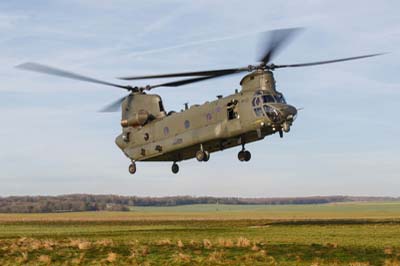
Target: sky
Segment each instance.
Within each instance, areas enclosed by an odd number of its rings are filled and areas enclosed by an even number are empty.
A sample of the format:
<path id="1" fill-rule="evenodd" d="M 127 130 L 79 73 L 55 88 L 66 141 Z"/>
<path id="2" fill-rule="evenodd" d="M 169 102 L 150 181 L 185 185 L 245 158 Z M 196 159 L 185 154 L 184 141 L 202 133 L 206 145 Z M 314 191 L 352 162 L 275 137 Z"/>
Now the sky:
<path id="1" fill-rule="evenodd" d="M 400 3 L 396 1 L 332 1 L 328 0 L 280 1 L 196 1 L 174 0 L 167 1 L 97 0 L 2 0 L 0 6 L 0 195 L 53 195 L 75 193 L 114 194 L 148 196 L 182 195 L 211 196 L 274 197 L 332 195 L 400 196 L 400 125 L 397 117 L 400 103 L 400 47 Z M 305 27 L 304 31 L 273 60 L 277 64 L 299 63 L 382 52 L 389 52 L 383 56 L 356 61 L 313 67 L 276 70 L 277 86 L 290 104 L 302 109 L 290 132 L 281 140 L 277 134 L 246 146 L 252 153 L 251 161 L 243 164 L 236 159 L 240 147 L 212 154 L 209 163 L 199 163 L 195 160 L 181 162 L 178 176 L 171 173 L 171 163 L 137 163 L 138 171 L 133 176 L 128 173 L 129 161 L 113 142 L 120 131 L 120 113 L 98 113 L 99 109 L 126 93 L 120 89 L 21 71 L 13 67 L 27 61 L 40 62 L 109 81 L 118 82 L 115 77 L 130 75 L 150 74 L 247 66 L 255 62 L 255 50 L 258 33 L 269 30 L 289 27 Z M 239 89 L 240 75 L 173 88 L 160 88 L 154 93 L 161 94 L 166 110 L 181 110 L 185 102 L 200 104 L 213 99 L 219 94 L 228 95 Z M 130 85 L 154 84 L 165 80 L 136 81 Z"/>

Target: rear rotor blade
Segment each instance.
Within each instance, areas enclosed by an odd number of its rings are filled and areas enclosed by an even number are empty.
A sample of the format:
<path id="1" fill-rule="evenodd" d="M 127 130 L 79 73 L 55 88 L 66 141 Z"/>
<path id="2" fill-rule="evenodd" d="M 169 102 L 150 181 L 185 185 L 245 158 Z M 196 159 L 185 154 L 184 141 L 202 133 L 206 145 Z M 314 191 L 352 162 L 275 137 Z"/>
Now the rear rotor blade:
<path id="1" fill-rule="evenodd" d="M 165 74 L 153 75 L 135 76 L 121 77 L 118 79 L 129 80 L 143 79 L 164 78 L 180 77 L 199 76 L 212 76 L 225 75 L 232 74 L 244 71 L 248 71 L 248 68 L 233 68 L 229 69 L 225 69 L 213 70 L 201 71 L 187 72 L 175 73 Z"/>
<path id="2" fill-rule="evenodd" d="M 78 80 L 88 82 L 105 85 L 110 86 L 117 87 L 129 90 L 132 88 L 129 86 L 120 85 L 103 81 L 71 72 L 56 68 L 36 63 L 28 62 L 17 66 L 15 67 L 17 68 L 30 71 L 42 73 L 60 77 Z"/>
<path id="3" fill-rule="evenodd" d="M 290 39 L 292 39 L 296 34 L 300 32 L 302 28 L 288 28 L 286 29 L 281 29 L 264 32 L 262 36 L 260 37 L 258 47 L 258 56 L 257 60 L 265 65 L 269 63 L 283 47 L 289 43 Z"/>
<path id="4" fill-rule="evenodd" d="M 181 80 L 170 82 L 154 85 L 150 86 L 151 88 L 164 87 L 176 87 L 184 85 L 201 81 L 218 77 L 220 76 L 208 76 L 206 77 L 194 78 Z"/>
<path id="5" fill-rule="evenodd" d="M 299 67 L 310 66 L 326 64 L 341 62 L 345 61 L 356 60 L 365 58 L 378 56 L 386 54 L 384 53 L 375 53 L 377 54 L 372 54 L 360 56 L 344 58 L 331 60 L 323 61 L 319 61 L 306 63 L 294 64 L 276 65 L 272 64 L 271 67 L 271 69 L 281 68 L 294 67 Z"/>
<path id="6" fill-rule="evenodd" d="M 260 41 L 260 55 L 258 61 L 265 65 L 273 58 L 279 50 L 283 48 L 295 34 L 299 32 L 301 28 L 287 28 L 289 29 L 284 29 L 269 31 L 264 33 Z M 154 75 L 133 76 L 121 77 L 119 79 L 127 80 L 146 79 L 163 78 L 182 77 L 201 76 L 199 77 L 210 76 L 221 76 L 233 74 L 248 71 L 252 71 L 258 66 L 251 66 L 247 67 L 223 69 L 200 71 L 173 73 Z"/>
<path id="7" fill-rule="evenodd" d="M 161 87 L 176 87 L 185 85 L 202 81 L 210 79 L 218 78 L 229 75 L 234 74 L 236 73 L 228 73 L 226 74 L 222 74 L 210 76 L 187 79 L 170 82 L 160 84 L 149 86 L 148 86 L 144 89 L 150 90 L 154 88 Z"/>
<path id="8" fill-rule="evenodd" d="M 100 110 L 98 111 L 101 112 L 118 112 L 121 107 L 122 102 L 124 101 L 127 96 L 125 96 L 117 100 L 106 106 Z"/>

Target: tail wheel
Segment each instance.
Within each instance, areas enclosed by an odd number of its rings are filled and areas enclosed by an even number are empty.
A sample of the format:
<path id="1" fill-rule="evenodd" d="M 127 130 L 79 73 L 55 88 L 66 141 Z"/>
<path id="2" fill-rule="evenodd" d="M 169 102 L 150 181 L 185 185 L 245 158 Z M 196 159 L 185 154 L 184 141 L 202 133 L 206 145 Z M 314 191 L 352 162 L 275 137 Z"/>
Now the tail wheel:
<path id="1" fill-rule="evenodd" d="M 136 169 L 136 164 L 133 162 L 134 163 L 130 164 L 128 169 L 130 174 L 132 174 L 132 175 L 136 173 L 137 167 Z"/>

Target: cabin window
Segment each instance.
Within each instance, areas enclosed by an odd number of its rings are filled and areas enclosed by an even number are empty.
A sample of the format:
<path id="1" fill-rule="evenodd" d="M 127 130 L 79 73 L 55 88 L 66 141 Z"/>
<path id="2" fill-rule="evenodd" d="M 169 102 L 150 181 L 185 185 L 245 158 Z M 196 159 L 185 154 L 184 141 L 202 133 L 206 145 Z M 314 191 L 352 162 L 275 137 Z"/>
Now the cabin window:
<path id="1" fill-rule="evenodd" d="M 159 101 L 159 106 L 160 112 L 165 112 L 165 110 L 163 106 L 162 101 Z"/>
<path id="2" fill-rule="evenodd" d="M 169 135 L 169 128 L 168 127 L 164 127 L 163 131 L 165 136 Z"/>
<path id="3" fill-rule="evenodd" d="M 184 125 L 184 126 L 187 130 L 190 126 L 190 121 L 189 120 L 185 120 Z"/>

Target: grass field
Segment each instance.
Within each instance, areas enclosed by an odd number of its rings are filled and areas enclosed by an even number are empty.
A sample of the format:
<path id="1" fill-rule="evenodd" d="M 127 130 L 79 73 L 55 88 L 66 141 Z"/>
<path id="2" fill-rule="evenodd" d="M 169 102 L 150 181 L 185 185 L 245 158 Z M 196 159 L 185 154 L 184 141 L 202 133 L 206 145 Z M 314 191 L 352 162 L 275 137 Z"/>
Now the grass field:
<path id="1" fill-rule="evenodd" d="M 349 203 L 318 205 L 237 206 L 217 205 L 196 205 L 173 207 L 135 207 L 129 212 L 106 212 L 39 214 L 0 214 L 0 265 L 315 265 L 400 265 L 400 202 L 388 202 L 384 203 Z"/>

